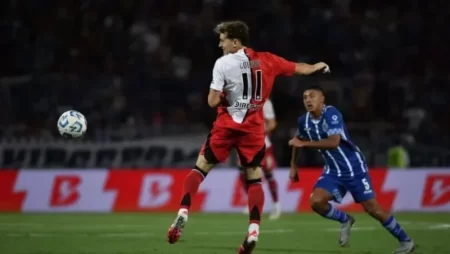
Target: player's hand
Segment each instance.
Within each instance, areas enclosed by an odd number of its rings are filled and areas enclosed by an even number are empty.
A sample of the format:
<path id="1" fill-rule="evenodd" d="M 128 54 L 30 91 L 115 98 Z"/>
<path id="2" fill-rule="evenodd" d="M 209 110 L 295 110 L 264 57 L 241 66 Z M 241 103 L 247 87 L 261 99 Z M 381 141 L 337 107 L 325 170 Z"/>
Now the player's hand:
<path id="1" fill-rule="evenodd" d="M 299 182 L 298 167 L 295 165 L 291 165 L 289 175 L 290 180 L 293 182 Z"/>
<path id="2" fill-rule="evenodd" d="M 306 142 L 301 140 L 296 137 L 295 137 L 288 141 L 289 146 L 300 147 L 304 147 L 306 146 Z"/>
<path id="3" fill-rule="evenodd" d="M 314 64 L 315 70 L 314 74 L 315 73 L 321 73 L 319 74 L 329 73 L 331 72 L 329 67 L 326 63 L 322 62 L 321 62 Z"/>
<path id="4" fill-rule="evenodd" d="M 220 101 L 219 106 L 226 106 L 224 107 L 228 106 L 228 102 L 225 95 L 223 94 L 221 94 L 220 97 Z"/>

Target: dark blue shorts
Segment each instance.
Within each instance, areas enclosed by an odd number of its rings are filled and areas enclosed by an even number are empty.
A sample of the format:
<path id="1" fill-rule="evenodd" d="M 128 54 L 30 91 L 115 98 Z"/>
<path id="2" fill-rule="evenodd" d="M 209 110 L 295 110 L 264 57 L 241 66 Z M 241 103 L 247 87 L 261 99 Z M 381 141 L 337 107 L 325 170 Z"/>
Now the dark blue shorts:
<path id="1" fill-rule="evenodd" d="M 364 174 L 356 176 L 352 178 L 343 179 L 336 176 L 331 175 L 327 174 L 323 174 L 318 180 L 315 185 L 313 189 L 320 188 L 327 190 L 333 197 L 334 201 L 341 203 L 346 193 L 350 192 L 356 202 L 358 203 L 375 198 L 375 193 L 373 189 L 371 179 L 368 174 Z"/>

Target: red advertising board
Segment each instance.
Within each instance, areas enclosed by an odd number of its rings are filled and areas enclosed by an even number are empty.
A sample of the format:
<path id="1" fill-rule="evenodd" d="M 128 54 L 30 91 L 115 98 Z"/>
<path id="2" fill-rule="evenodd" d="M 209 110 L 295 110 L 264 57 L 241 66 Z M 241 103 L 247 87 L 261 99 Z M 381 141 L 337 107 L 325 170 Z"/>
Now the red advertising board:
<path id="1" fill-rule="evenodd" d="M 165 212 L 177 210 L 185 177 L 191 169 L 159 169 L 139 170 L 117 169 L 72 170 L 64 169 L 62 170 L 30 170 L 0 171 L 0 211 L 27 212 L 95 212 L 152 211 Z M 450 211 L 450 169 L 436 169 L 404 170 L 400 171 L 380 169 L 371 169 L 370 173 L 378 201 L 386 210 L 401 211 Z M 241 212 L 246 204 L 246 196 L 240 185 L 238 171 L 234 169 L 219 169 L 209 174 L 201 186 L 198 194 L 193 200 L 192 210 L 206 212 Z M 310 212 L 309 199 L 311 191 L 322 170 L 308 169 L 301 169 L 299 184 L 289 182 L 288 169 L 277 169 L 274 174 L 279 184 L 279 196 L 282 209 L 286 212 Z M 351 195 L 346 195 L 342 203 L 336 205 L 346 211 L 360 212 L 362 208 L 352 200 Z M 266 195 L 266 204 L 271 205 L 270 195 Z M 268 190 L 264 183 L 264 189 Z"/>

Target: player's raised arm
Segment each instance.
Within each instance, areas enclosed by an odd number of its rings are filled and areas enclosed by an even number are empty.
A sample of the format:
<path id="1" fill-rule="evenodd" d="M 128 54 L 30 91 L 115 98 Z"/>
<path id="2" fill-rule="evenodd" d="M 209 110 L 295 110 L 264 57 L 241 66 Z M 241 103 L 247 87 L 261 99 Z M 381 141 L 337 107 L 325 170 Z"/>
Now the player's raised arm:
<path id="1" fill-rule="evenodd" d="M 213 79 L 210 86 L 210 90 L 208 96 L 208 105 L 213 108 L 217 107 L 221 102 L 222 99 L 221 96 L 225 82 L 225 77 L 221 69 L 221 59 L 218 59 L 215 64 L 215 65 L 213 69 Z"/>
<path id="2" fill-rule="evenodd" d="M 308 75 L 316 73 L 328 73 L 330 72 L 330 68 L 329 67 L 326 63 L 320 62 L 315 64 L 300 63 L 296 63 L 295 66 L 295 74 L 302 75 Z"/>
<path id="3" fill-rule="evenodd" d="M 330 73 L 330 68 L 326 63 L 320 62 L 315 64 L 299 63 L 292 62 L 273 54 L 269 54 L 274 68 L 276 76 L 281 75 L 290 76 L 294 74 L 301 75 L 310 75 L 316 73 Z"/>

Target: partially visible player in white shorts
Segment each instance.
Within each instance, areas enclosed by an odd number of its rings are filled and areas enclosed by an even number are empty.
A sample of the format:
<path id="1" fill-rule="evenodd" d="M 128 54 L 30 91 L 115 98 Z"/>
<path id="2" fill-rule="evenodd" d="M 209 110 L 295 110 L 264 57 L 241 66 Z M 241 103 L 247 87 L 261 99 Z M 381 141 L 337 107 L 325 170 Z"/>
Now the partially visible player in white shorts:
<path id="1" fill-rule="evenodd" d="M 267 181 L 272 199 L 273 205 L 269 218 L 269 219 L 274 220 L 279 218 L 281 214 L 281 209 L 278 197 L 278 184 L 276 180 L 273 175 L 273 170 L 277 167 L 277 163 L 270 137 L 271 132 L 275 129 L 277 124 L 275 114 L 272 101 L 268 99 L 265 103 L 263 107 L 263 113 L 265 121 L 265 132 L 266 130 L 265 145 L 266 147 L 264 159 L 262 161 L 261 166 L 263 170 L 266 182 Z M 240 178 L 242 187 L 247 191 L 246 181 L 246 177 L 245 172 L 241 170 Z M 243 212 L 248 215 L 249 211 L 248 206 L 247 205 Z"/>

